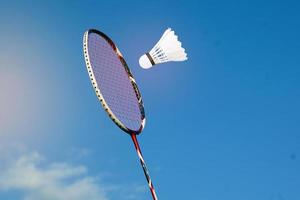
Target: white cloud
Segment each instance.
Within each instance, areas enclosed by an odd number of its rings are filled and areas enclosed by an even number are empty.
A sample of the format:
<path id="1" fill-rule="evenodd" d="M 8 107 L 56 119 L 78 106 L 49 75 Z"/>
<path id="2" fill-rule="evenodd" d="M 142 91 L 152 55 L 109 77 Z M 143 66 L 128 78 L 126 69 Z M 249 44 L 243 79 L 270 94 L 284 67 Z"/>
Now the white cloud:
<path id="1" fill-rule="evenodd" d="M 0 169 L 0 190 L 18 190 L 24 192 L 24 200 L 106 200 L 108 199 L 105 194 L 104 188 L 99 185 L 99 181 L 95 178 L 87 176 L 87 169 L 83 166 L 73 166 L 66 163 L 51 163 L 45 166 L 46 160 L 39 154 L 35 152 L 35 153 L 28 154 L 21 156 L 17 159 L 11 161 L 2 169 Z"/>

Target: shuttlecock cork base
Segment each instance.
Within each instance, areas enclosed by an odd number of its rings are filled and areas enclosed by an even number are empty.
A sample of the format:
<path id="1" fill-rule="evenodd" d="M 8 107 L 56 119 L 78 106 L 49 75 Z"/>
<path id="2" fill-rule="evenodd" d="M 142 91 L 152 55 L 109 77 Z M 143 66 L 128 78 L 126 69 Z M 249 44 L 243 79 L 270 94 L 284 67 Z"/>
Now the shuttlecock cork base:
<path id="1" fill-rule="evenodd" d="M 149 53 L 145 53 L 144 55 L 140 57 L 139 62 L 140 66 L 145 69 L 151 68 L 154 64 L 155 66 L 155 63 L 153 59 Z"/>
<path id="2" fill-rule="evenodd" d="M 185 49 L 183 48 L 181 43 L 178 39 L 178 36 L 170 29 L 172 28 L 168 28 L 157 43 L 150 51 L 150 52 L 145 54 L 140 57 L 139 62 L 140 66 L 145 69 L 150 69 L 153 65 L 172 61 L 183 61 L 187 60 L 187 54 L 185 53 Z"/>

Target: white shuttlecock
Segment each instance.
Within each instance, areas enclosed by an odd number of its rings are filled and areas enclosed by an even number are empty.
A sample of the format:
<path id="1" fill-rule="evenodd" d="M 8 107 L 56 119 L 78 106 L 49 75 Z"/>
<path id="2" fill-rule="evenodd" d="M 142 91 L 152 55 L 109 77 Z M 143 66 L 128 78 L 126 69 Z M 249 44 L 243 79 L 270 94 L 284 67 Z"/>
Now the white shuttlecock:
<path id="1" fill-rule="evenodd" d="M 178 36 L 170 29 L 172 28 L 168 28 L 157 43 L 151 50 L 151 51 L 141 56 L 139 60 L 139 63 L 142 68 L 147 69 L 151 68 L 153 65 L 166 62 L 173 61 L 183 61 L 187 60 L 187 53 L 186 55 L 185 50 L 182 46 L 181 43 L 178 39 Z"/>

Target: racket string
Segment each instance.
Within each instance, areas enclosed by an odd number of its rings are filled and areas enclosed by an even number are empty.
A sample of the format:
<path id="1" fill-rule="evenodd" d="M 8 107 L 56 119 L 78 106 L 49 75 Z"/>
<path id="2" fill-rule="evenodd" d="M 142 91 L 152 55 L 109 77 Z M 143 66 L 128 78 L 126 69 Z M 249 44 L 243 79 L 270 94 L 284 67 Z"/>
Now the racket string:
<path id="1" fill-rule="evenodd" d="M 125 70 L 123 65 L 113 49 L 104 39 L 100 37 L 96 34 L 90 34 L 89 43 L 88 42 L 89 52 L 92 69 L 99 87 L 102 95 L 114 115 L 127 127 L 132 130 L 138 130 L 141 125 L 141 113 L 136 95 L 130 81 L 129 81 L 127 72 Z"/>

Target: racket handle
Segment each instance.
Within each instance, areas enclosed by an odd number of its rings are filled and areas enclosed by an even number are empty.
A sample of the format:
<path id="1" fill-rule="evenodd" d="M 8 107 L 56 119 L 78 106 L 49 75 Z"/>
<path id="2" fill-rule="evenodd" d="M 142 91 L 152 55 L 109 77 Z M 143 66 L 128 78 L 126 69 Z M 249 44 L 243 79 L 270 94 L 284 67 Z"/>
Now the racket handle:
<path id="1" fill-rule="evenodd" d="M 154 187 L 149 174 L 148 170 L 146 166 L 146 164 L 143 158 L 142 154 L 138 141 L 136 137 L 136 134 L 132 133 L 133 134 L 130 134 L 136 150 L 141 164 L 146 178 L 153 198 L 153 200 L 158 200 L 158 199 L 155 192 Z"/>

